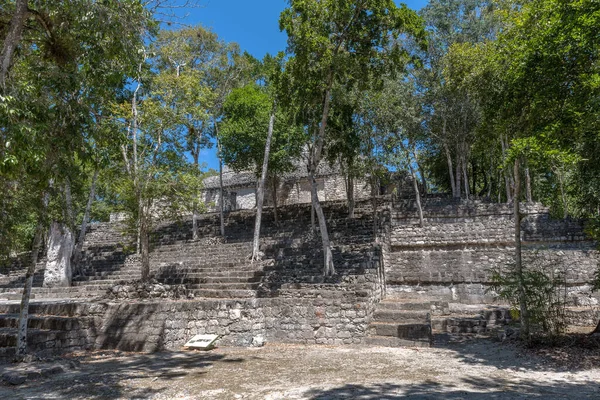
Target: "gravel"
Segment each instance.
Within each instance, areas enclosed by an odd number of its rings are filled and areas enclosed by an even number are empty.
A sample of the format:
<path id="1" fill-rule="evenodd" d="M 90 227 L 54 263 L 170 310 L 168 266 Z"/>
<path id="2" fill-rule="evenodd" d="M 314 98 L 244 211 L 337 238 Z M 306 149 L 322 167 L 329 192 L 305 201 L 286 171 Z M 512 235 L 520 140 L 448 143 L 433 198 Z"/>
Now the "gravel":
<path id="1" fill-rule="evenodd" d="M 271 399 L 485 399 L 600 399 L 600 365 L 571 364 L 565 365 L 553 358 L 544 356 L 535 351 L 525 350 L 513 343 L 501 343 L 483 338 L 437 336 L 435 348 L 340 347 L 268 344 L 261 348 L 220 348 L 207 352 L 188 351 L 141 354 L 114 352 L 99 352 L 69 355 L 69 359 L 82 362 L 75 368 L 55 376 L 28 381 L 20 386 L 0 385 L 0 399 L 15 399 Z M 8 364 L 0 366 L 0 373 L 16 368 Z"/>

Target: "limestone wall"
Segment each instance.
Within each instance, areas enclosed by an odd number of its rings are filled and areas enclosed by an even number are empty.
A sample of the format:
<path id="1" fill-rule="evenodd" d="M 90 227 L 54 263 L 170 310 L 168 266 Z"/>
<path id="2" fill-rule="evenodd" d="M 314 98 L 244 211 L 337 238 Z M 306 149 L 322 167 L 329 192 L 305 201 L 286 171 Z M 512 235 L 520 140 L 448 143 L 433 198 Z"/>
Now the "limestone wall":
<path id="1" fill-rule="evenodd" d="M 277 189 L 277 193 L 278 205 L 303 204 L 311 203 L 310 182 L 305 176 L 303 178 L 286 180 L 280 183 Z M 318 178 L 317 180 L 319 200 L 324 201 L 346 200 L 347 196 L 346 191 L 346 182 L 343 176 L 336 175 L 331 175 Z M 244 187 L 229 187 L 225 189 L 225 209 L 230 210 L 252 209 L 256 207 L 256 201 L 255 197 L 256 189 L 253 187 L 242 186 Z M 210 189 L 203 192 L 201 196 L 209 211 L 214 212 L 218 210 L 220 194 L 218 189 Z M 355 191 L 355 199 L 364 199 L 370 197 L 370 186 L 364 181 L 359 180 L 354 183 Z M 272 188 L 268 186 L 265 196 L 265 206 L 273 206 L 273 199 Z M 235 204 L 232 203 L 235 198 Z"/>
<path id="2" fill-rule="evenodd" d="M 453 201 L 436 199 L 424 205 L 425 227 L 419 227 L 416 209 L 411 201 L 396 203 L 391 210 L 390 243 L 384 257 L 386 278 L 389 292 L 417 292 L 453 301 L 473 303 L 495 301 L 496 294 L 488 291 L 493 271 L 503 269 L 514 263 L 514 223 L 511 205 L 474 202 L 457 203 Z M 594 242 L 585 237 L 582 221 L 550 219 L 547 209 L 539 205 L 523 205 L 521 209 L 525 216 L 522 222 L 523 260 L 525 265 L 536 266 L 564 274 L 570 289 L 573 302 L 578 304 L 589 300 L 589 282 L 592 278 L 600 258 Z"/>

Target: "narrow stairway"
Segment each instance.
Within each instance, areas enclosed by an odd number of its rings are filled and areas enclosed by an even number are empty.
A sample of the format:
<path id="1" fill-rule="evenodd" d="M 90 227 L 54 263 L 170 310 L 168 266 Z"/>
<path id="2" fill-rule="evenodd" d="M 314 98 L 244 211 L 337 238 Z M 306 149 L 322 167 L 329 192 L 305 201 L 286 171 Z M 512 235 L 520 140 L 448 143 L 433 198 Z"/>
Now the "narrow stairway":
<path id="1" fill-rule="evenodd" d="M 391 347 L 430 347 L 433 342 L 431 323 L 431 302 L 411 301 L 406 299 L 388 298 L 377 304 L 372 320 L 368 328 L 368 335 L 365 341 L 366 345 L 373 345 Z"/>

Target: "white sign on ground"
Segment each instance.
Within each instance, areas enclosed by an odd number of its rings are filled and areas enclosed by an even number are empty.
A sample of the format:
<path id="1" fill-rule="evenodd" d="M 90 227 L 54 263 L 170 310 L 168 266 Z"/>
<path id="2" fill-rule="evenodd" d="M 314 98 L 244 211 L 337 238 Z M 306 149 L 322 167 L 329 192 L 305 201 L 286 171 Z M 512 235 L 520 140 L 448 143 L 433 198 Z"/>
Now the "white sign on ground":
<path id="1" fill-rule="evenodd" d="M 210 349 L 214 347 L 215 343 L 219 337 L 219 335 L 209 334 L 200 334 L 192 337 L 183 347 L 188 347 L 198 349 L 206 350 Z"/>

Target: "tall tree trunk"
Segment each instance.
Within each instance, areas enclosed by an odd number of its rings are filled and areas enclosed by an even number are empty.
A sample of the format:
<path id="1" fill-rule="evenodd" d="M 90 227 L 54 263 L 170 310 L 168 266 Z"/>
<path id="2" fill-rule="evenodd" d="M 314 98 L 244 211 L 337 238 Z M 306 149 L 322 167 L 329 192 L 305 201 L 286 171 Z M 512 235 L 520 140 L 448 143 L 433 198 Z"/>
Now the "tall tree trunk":
<path id="1" fill-rule="evenodd" d="M 489 185 L 487 189 L 487 198 L 491 200 L 491 196 L 493 187 L 493 174 L 492 163 L 490 159 L 490 169 L 489 173 L 488 182 Z"/>
<path id="2" fill-rule="evenodd" d="M 508 204 L 512 201 L 511 186 L 514 186 L 511 181 L 510 173 L 508 169 L 505 168 L 504 171 L 506 194 L 507 199 L 506 200 Z M 501 135 L 500 139 L 502 151 L 503 159 L 507 158 L 506 157 L 506 153 L 507 145 L 504 140 L 503 136 Z"/>
<path id="3" fill-rule="evenodd" d="M 412 177 L 414 189 L 415 191 L 415 197 L 417 208 L 419 219 L 419 223 L 420 227 L 424 227 L 424 220 L 422 207 L 421 202 L 421 196 L 418 184 L 418 181 L 414 170 L 412 166 L 409 163 L 409 169 Z"/>
<path id="4" fill-rule="evenodd" d="M 197 200 L 198 193 L 195 193 L 194 195 L 192 215 L 192 238 L 195 242 L 199 237 L 198 230 L 198 198 Z M 198 173 L 199 167 L 199 160 L 200 146 L 198 143 L 198 147 L 193 146 L 193 158 L 194 172 Z"/>
<path id="5" fill-rule="evenodd" d="M 419 162 L 419 158 L 416 146 L 415 147 L 413 143 L 412 147 L 412 151 L 417 169 L 421 175 L 421 179 L 423 192 L 426 195 L 428 192 L 428 187 L 427 180 L 426 178 L 424 169 L 422 167 L 421 163 Z"/>
<path id="6" fill-rule="evenodd" d="M 323 210 L 318 199 L 318 186 L 313 171 L 310 172 L 311 188 L 311 199 L 313 208 L 317 217 L 323 246 L 324 264 L 323 276 L 332 276 L 335 272 L 330 241 L 326 224 L 326 221 Z"/>
<path id="7" fill-rule="evenodd" d="M 274 108 L 270 116 L 265 148 L 261 177 L 259 184 L 257 196 L 257 208 L 253 242 L 252 261 L 260 260 L 259 259 L 260 231 L 263 205 L 265 188 L 268 170 L 268 163 L 269 159 L 271 142 L 275 118 Z"/>
<path id="8" fill-rule="evenodd" d="M 462 168 L 464 179 L 465 196 L 468 201 L 470 197 L 469 181 L 468 178 L 467 162 L 466 159 L 467 158 L 466 154 L 463 153 L 462 157 L 461 158 L 462 160 L 461 165 L 462 163 Z"/>
<path id="9" fill-rule="evenodd" d="M 460 151 L 457 151 L 456 162 L 455 173 L 456 189 L 457 193 L 456 198 L 461 198 L 462 196 L 462 184 L 461 180 L 462 168 L 461 158 L 459 154 L 460 154 Z"/>
<path id="10" fill-rule="evenodd" d="M 146 216 L 146 210 L 144 210 L 144 214 L 140 218 L 140 233 L 141 255 L 141 280 L 146 283 L 150 277 L 149 247 L 149 231 L 148 220 Z"/>
<path id="11" fill-rule="evenodd" d="M 532 196 L 532 191 L 531 178 L 529 169 L 528 165 L 526 165 L 525 170 L 526 186 L 526 190 L 527 202 L 530 203 L 533 201 Z"/>
<path id="12" fill-rule="evenodd" d="M 316 220 L 315 209 L 314 205 L 312 201 L 312 188 L 311 191 L 311 231 L 314 233 L 316 233 Z M 310 184 L 311 184 L 312 187 L 312 181 Z"/>
<path id="13" fill-rule="evenodd" d="M 477 174 L 476 163 L 472 160 L 470 164 L 471 164 L 472 175 L 471 184 L 471 192 L 470 192 L 473 196 L 477 196 L 478 195 L 477 190 Z"/>
<path id="14" fill-rule="evenodd" d="M 518 293 L 520 309 L 521 337 L 529 342 L 530 330 L 529 317 L 526 298 L 522 260 L 521 229 L 521 216 L 519 207 L 520 193 L 520 168 L 519 159 L 517 158 L 514 163 L 514 183 L 515 181 L 513 202 L 514 210 L 515 236 L 515 264 L 518 281 Z"/>
<path id="15" fill-rule="evenodd" d="M 278 180 L 276 176 L 273 176 L 272 182 L 273 190 L 272 194 L 273 200 L 273 204 L 274 222 L 277 226 L 279 221 L 278 216 Z"/>
<path id="16" fill-rule="evenodd" d="M 25 281 L 20 307 L 19 318 L 17 322 L 18 326 L 16 349 L 16 360 L 21 361 L 27 352 L 27 331 L 28 325 L 29 305 L 33 280 L 44 233 L 44 222 L 47 214 L 47 210 L 50 198 L 49 193 L 44 193 L 42 200 L 42 206 L 32 245 L 32 249 L 30 261 L 26 272 Z M 50 179 L 49 188 L 53 187 L 53 179 Z"/>
<path id="17" fill-rule="evenodd" d="M 0 88 L 5 91 L 6 85 L 6 81 L 12 60 L 13 54 L 21 39 L 24 23 L 27 15 L 28 1 L 26 0 L 16 0 L 15 11 L 11 19 L 10 25 L 5 39 L 0 57 Z"/>
<path id="18" fill-rule="evenodd" d="M 355 209 L 354 184 L 354 178 L 351 172 L 349 171 L 348 170 L 347 177 L 347 182 L 346 189 L 347 193 L 348 211 L 348 217 L 352 219 L 353 217 L 354 219 Z"/>
<path id="19" fill-rule="evenodd" d="M 225 233 L 224 210 L 224 201 L 223 178 L 223 164 L 222 159 L 219 155 L 219 187 L 220 191 L 219 200 L 220 227 L 221 237 L 225 237 Z M 220 144 L 218 143 L 219 151 L 220 149 Z M 215 122 L 215 130 L 217 129 Z"/>
<path id="20" fill-rule="evenodd" d="M 448 167 L 449 175 L 451 186 L 452 194 L 453 198 L 461 197 L 457 193 L 455 181 L 454 176 L 454 171 L 451 153 L 447 145 L 444 142 L 444 146 Z"/>
<path id="21" fill-rule="evenodd" d="M 89 195 L 84 214 L 82 221 L 81 227 L 77 241 L 74 251 L 73 258 L 73 265 L 75 269 L 79 270 L 79 264 L 81 260 L 82 254 L 82 250 L 85 239 L 87 228 L 87 224 L 90 218 L 91 208 L 95 197 L 95 193 L 97 178 L 100 170 L 96 168 L 93 175 Z"/>
<path id="22" fill-rule="evenodd" d="M 311 181 L 311 200 L 319 223 L 319 227 L 322 239 L 324 260 L 324 276 L 332 276 L 335 272 L 330 242 L 327 227 L 326 220 L 318 198 L 318 188 L 316 178 L 319 163 L 321 159 L 330 107 L 331 97 L 331 92 L 333 84 L 333 72 L 331 69 L 328 74 L 327 83 L 327 87 L 324 94 L 323 109 L 321 120 L 314 138 L 314 145 L 311 151 L 311 155 L 309 161 L 309 174 Z"/>
<path id="23" fill-rule="evenodd" d="M 23 291 L 18 322 L 18 326 L 16 352 L 16 359 L 21 361 L 27 352 L 27 330 L 29 310 L 29 305 L 34 276 L 39 254 L 41 248 L 44 226 L 41 222 L 37 225 L 32 248 L 32 250 L 30 262 L 28 266 L 25 278 L 25 285 Z"/>

